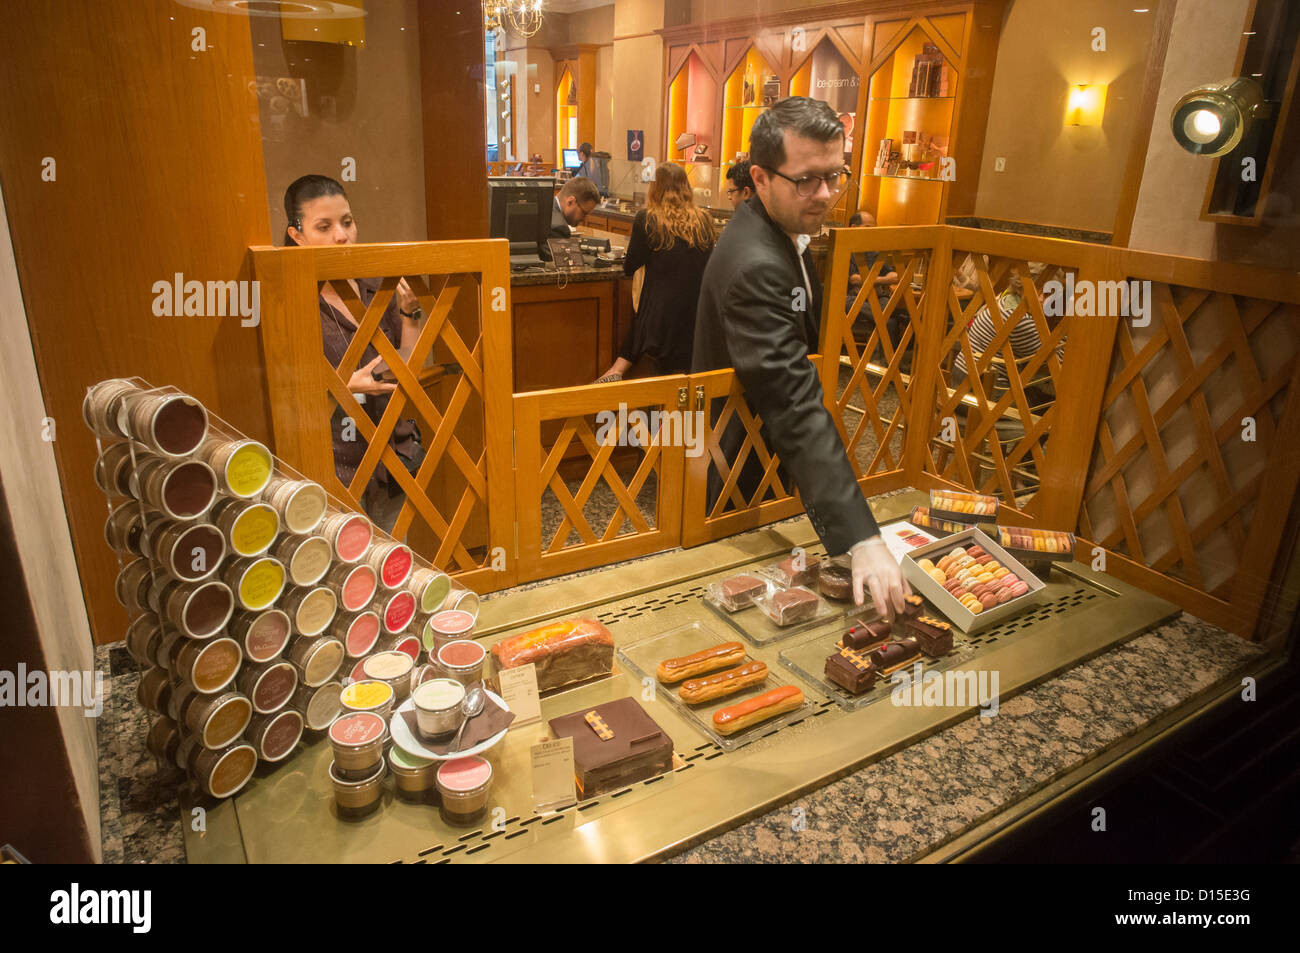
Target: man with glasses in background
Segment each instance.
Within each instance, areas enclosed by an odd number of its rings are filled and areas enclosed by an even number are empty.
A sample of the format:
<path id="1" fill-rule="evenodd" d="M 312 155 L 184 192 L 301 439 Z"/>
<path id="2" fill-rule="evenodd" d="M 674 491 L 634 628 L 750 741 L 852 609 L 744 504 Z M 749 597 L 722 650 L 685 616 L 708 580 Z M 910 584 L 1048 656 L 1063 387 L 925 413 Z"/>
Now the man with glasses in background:
<path id="1" fill-rule="evenodd" d="M 903 597 L 910 592 L 862 494 L 835 424 L 823 401 L 823 391 L 809 356 L 819 345 L 821 287 L 808 247 L 845 185 L 844 128 L 834 112 L 826 103 L 804 97 L 790 97 L 777 103 L 758 117 L 751 132 L 749 161 L 756 194 L 735 211 L 713 251 L 703 277 L 697 313 L 692 372 L 733 367 L 751 410 L 762 418 L 764 443 L 781 459 L 780 476 L 787 491 L 798 488 L 811 524 L 832 557 L 849 551 L 855 602 L 862 603 L 865 587 L 882 616 L 890 619 L 904 608 Z M 764 467 L 751 448 L 736 486 L 747 503 L 762 482 Z M 744 441 L 744 425 L 734 416 L 719 441 L 726 459 L 734 464 Z M 720 475 L 710 467 L 708 505 L 711 512 L 724 486 Z M 715 424 L 725 399 L 716 399 L 710 412 Z"/>

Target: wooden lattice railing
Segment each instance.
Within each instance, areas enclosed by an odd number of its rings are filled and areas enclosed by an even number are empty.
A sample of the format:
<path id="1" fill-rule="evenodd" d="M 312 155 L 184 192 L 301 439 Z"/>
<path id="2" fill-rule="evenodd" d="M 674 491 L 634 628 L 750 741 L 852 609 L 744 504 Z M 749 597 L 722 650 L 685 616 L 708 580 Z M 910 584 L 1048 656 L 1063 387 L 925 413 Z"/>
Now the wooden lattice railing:
<path id="1" fill-rule="evenodd" d="M 539 578 L 611 562 L 670 548 L 679 544 L 684 442 L 681 438 L 685 399 L 676 377 L 631 381 L 597 387 L 571 387 L 515 395 L 516 485 L 519 532 L 518 566 L 522 578 Z M 557 525 L 544 525 L 543 513 L 554 513 L 557 506 L 543 507 L 543 501 L 554 501 L 562 514 Z M 553 429 L 548 422 L 561 424 L 557 437 L 544 439 Z"/>
<path id="2" fill-rule="evenodd" d="M 1077 531 L 1084 560 L 1105 552 L 1107 570 L 1240 634 L 1250 635 L 1274 593 L 1270 584 L 1300 473 L 1300 276 L 1022 235 L 935 226 L 834 230 L 830 243 L 819 355 L 811 356 L 864 494 L 902 487 L 964 487 L 998 495 L 1013 522 Z M 319 480 L 334 478 L 327 418 L 336 403 L 355 419 L 369 448 L 353 481 L 330 489 L 355 501 L 378 463 L 393 464 L 386 437 L 405 414 L 419 420 L 430 456 L 414 475 L 394 472 L 408 497 L 397 530 L 427 528 L 427 555 L 482 590 L 613 562 L 680 544 L 693 545 L 793 515 L 802 508 L 731 370 L 511 395 L 508 271 L 503 243 L 458 243 L 255 251 L 277 452 Z M 621 405 L 632 410 L 703 414 L 707 423 L 699 455 L 658 433 L 631 449 L 594 416 Z M 397 372 L 399 391 L 378 424 L 370 424 L 346 389 L 367 339 Z M 429 316 L 405 362 L 377 328 L 398 276 L 406 274 Z M 333 282 L 362 328 L 337 368 L 322 360 L 316 282 Z M 1065 288 L 1111 288 L 1129 280 L 1150 281 L 1149 324 L 1131 315 L 1065 309 Z M 366 274 L 390 276 L 365 310 L 342 278 Z M 849 255 L 858 255 L 863 284 L 850 296 Z M 887 266 L 899 275 L 884 297 L 872 287 Z M 431 362 L 461 371 L 431 382 L 426 377 Z M 1005 295 L 1014 273 L 1024 288 L 1018 301 Z"/>
<path id="3" fill-rule="evenodd" d="M 513 559 L 502 559 L 513 550 L 513 489 L 509 432 L 487 423 L 510 418 L 508 255 L 505 241 L 252 249 L 254 273 L 262 285 L 262 335 L 277 451 L 360 511 L 365 490 L 381 463 L 405 496 L 393 531 L 434 562 L 480 590 L 498 589 L 514 582 Z M 373 346 L 395 376 L 396 387 L 377 423 L 349 390 L 349 379 L 361 365 L 368 346 Z M 426 313 L 409 354 L 400 354 L 380 325 L 402 276 Z M 323 285 L 335 289 L 357 327 L 337 365 L 326 358 L 318 297 Z M 367 449 L 346 486 L 336 476 L 330 420 L 337 410 Z M 402 419 L 415 419 L 426 455 L 413 474 L 392 447 L 390 437 Z M 380 288 L 365 307 L 348 279 L 382 275 Z"/>

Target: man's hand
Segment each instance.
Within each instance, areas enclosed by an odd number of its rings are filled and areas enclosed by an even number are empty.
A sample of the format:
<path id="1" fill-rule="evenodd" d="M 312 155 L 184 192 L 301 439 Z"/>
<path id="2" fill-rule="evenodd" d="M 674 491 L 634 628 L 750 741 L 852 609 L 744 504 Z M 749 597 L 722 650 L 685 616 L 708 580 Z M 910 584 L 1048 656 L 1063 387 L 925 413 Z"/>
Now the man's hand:
<path id="1" fill-rule="evenodd" d="M 901 613 L 905 607 L 904 596 L 911 594 L 910 587 L 902 576 L 899 565 L 893 558 L 881 537 L 876 536 L 851 548 L 851 566 L 854 602 L 860 606 L 864 600 L 864 586 L 869 592 L 877 610 L 882 618 L 892 621 L 896 613 Z"/>

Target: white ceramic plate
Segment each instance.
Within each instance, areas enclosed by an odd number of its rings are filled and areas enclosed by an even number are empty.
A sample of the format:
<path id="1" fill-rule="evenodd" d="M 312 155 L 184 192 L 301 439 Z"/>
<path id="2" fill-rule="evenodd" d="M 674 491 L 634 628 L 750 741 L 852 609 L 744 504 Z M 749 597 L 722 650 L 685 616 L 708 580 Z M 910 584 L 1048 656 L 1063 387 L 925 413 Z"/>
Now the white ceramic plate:
<path id="1" fill-rule="evenodd" d="M 506 736 L 509 726 L 479 744 L 453 754 L 439 754 L 426 746 L 421 738 L 412 733 L 401 713 L 414 710 L 414 700 L 409 698 L 396 709 L 390 719 L 390 732 L 395 745 L 411 756 L 440 761 L 482 754 L 498 743 Z M 503 708 L 508 708 L 501 697 L 486 688 L 484 690 L 490 699 Z"/>

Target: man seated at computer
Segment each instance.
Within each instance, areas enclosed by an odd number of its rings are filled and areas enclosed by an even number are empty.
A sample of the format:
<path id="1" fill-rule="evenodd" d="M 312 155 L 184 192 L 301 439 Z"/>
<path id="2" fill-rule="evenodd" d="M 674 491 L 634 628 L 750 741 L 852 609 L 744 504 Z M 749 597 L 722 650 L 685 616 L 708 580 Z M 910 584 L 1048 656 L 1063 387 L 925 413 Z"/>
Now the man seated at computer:
<path id="1" fill-rule="evenodd" d="M 573 238 L 573 228 L 582 224 L 600 201 L 599 193 L 594 184 L 586 178 L 579 177 L 568 180 L 555 197 L 550 237 L 561 238 Z"/>

